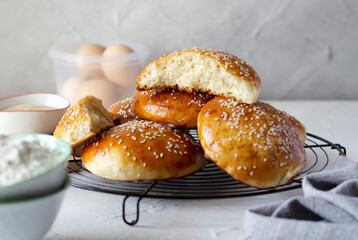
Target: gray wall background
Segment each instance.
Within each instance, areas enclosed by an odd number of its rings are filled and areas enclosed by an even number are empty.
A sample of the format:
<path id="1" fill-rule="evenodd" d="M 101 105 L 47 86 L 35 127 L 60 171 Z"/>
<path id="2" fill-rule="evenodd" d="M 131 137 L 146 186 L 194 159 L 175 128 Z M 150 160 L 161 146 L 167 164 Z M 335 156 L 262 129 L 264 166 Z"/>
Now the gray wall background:
<path id="1" fill-rule="evenodd" d="M 177 0 L 124 0 L 120 1 L 110 0 L 42 0 L 0 0 L 0 97 L 31 92 L 55 92 L 55 81 L 52 63 L 48 56 L 48 48 L 57 43 L 80 41 L 85 42 L 104 42 L 120 40 L 139 42 L 148 46 L 151 51 L 150 61 L 164 54 L 170 53 L 176 50 L 195 46 L 219 49 L 230 52 L 245 60 L 255 68 L 261 78 L 263 85 L 261 98 L 268 99 L 358 99 L 358 0 L 311 0 L 307 1 L 291 0 Z"/>

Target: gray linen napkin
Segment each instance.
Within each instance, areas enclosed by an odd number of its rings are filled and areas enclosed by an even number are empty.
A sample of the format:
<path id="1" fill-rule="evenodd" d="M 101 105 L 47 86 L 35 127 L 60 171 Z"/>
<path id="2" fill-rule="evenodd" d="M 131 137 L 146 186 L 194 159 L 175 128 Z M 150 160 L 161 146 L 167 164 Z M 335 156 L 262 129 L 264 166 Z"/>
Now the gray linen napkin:
<path id="1" fill-rule="evenodd" d="M 327 171 L 310 174 L 303 179 L 302 187 L 304 196 L 295 197 L 288 200 L 256 207 L 248 210 L 245 214 L 245 227 L 253 239 L 273 239 L 277 240 L 282 239 L 286 240 L 335 239 L 345 240 L 358 239 L 358 164 L 353 162 L 344 156 L 339 156 L 335 165 L 331 170 Z"/>

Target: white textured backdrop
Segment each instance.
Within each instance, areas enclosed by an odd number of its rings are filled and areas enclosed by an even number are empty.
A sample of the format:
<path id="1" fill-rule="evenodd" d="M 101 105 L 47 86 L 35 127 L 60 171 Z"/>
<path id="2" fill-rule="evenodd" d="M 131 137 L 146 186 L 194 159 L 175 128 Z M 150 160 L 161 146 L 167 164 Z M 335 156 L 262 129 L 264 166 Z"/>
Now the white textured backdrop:
<path id="1" fill-rule="evenodd" d="M 195 46 L 221 49 L 232 53 L 245 60 L 255 68 L 263 81 L 262 98 L 269 99 L 358 99 L 358 1 L 350 0 L 312 0 L 308 1 L 274 0 L 269 1 L 255 0 L 183 0 L 179 1 L 163 0 L 124 0 L 120 1 L 108 0 L 56 0 L 52 1 L 38 0 L 25 1 L 21 0 L 0 0 L 0 97 L 39 91 L 56 92 L 52 64 L 47 52 L 49 47 L 55 43 L 78 41 L 87 42 L 104 42 L 119 40 L 133 41 L 143 43 L 151 49 L 150 60 L 176 50 Z"/>

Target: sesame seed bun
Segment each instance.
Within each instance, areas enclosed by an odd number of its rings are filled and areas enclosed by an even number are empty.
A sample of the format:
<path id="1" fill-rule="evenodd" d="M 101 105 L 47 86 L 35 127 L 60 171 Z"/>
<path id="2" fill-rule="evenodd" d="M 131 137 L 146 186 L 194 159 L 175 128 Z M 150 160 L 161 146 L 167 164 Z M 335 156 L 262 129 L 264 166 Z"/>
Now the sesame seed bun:
<path id="1" fill-rule="evenodd" d="M 101 134 L 85 146 L 82 152 L 82 162 L 87 169 L 94 174 L 107 179 L 126 181 L 155 180 L 184 177 L 202 168 L 205 164 L 205 160 L 200 147 L 193 138 L 181 132 L 151 121 L 141 120 L 135 120 L 121 125 L 116 126 Z"/>
<path id="2" fill-rule="evenodd" d="M 131 121 L 137 118 L 133 111 L 133 107 L 132 103 L 134 98 L 130 97 L 132 98 L 127 98 L 119 101 L 111 105 L 111 106 L 107 108 L 108 112 L 112 114 L 114 124 L 117 125 L 122 124 L 126 122 Z"/>
<path id="3" fill-rule="evenodd" d="M 83 143 L 91 138 L 113 126 L 114 126 L 111 114 L 107 112 L 106 108 L 102 105 L 102 100 L 90 95 L 81 99 L 69 109 L 64 115 L 57 126 L 54 132 L 54 136 L 62 139 L 69 143 L 73 148 Z"/>
<path id="4" fill-rule="evenodd" d="M 192 48 L 175 52 L 172 54 L 163 56 L 146 66 L 137 79 L 137 90 L 154 89 L 161 89 L 172 88 L 190 92 L 205 92 L 214 95 L 233 98 L 240 102 L 250 103 L 255 103 L 259 96 L 261 89 L 261 81 L 255 70 L 244 61 L 229 53 L 217 50 L 202 48 Z"/>
<path id="5" fill-rule="evenodd" d="M 266 188 L 273 187 L 288 183 L 296 176 L 300 174 L 306 163 L 306 154 L 300 136 L 305 136 L 305 132 L 300 133 L 304 128 L 298 127 L 289 119 L 288 114 L 276 109 L 267 103 L 259 102 L 255 104 L 250 104 L 240 103 L 232 99 L 217 97 L 205 105 L 199 113 L 198 122 L 198 133 L 200 141 L 206 155 L 222 169 L 238 181 L 259 188 Z M 295 122 L 300 124 L 295 118 Z"/>
<path id="6" fill-rule="evenodd" d="M 213 98 L 211 95 L 196 92 L 190 93 L 172 89 L 160 90 L 152 89 L 154 90 L 145 90 L 136 92 L 133 98 L 133 112 L 140 118 L 150 120 L 168 125 L 175 128 L 197 128 L 197 117 L 202 107 Z"/>

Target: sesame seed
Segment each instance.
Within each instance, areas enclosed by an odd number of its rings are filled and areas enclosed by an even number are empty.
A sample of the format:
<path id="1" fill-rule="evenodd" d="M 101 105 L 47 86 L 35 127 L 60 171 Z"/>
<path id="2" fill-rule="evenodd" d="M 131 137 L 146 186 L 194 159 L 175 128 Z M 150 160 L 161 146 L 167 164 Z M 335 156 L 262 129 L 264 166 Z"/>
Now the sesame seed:
<path id="1" fill-rule="evenodd" d="M 286 162 L 282 162 L 281 164 L 280 162 L 280 167 L 282 167 L 286 165 L 288 163 Z"/>

